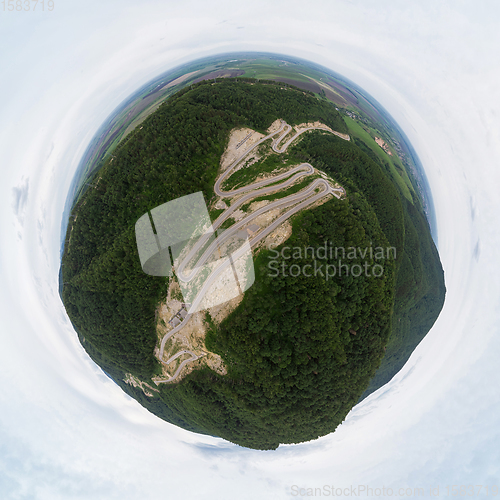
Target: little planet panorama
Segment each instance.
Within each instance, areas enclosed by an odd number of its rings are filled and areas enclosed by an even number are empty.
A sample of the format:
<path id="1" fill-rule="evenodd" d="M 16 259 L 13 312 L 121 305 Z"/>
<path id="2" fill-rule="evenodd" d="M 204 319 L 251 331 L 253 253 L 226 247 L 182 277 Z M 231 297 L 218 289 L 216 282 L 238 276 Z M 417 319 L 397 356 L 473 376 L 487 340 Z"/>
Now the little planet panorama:
<path id="1" fill-rule="evenodd" d="M 66 201 L 59 292 L 80 342 L 93 361 L 128 394 L 156 416 L 189 431 L 219 437 L 244 447 L 263 450 L 276 449 L 279 445 L 309 441 L 336 431 L 354 405 L 393 378 L 438 318 L 445 298 L 444 274 L 433 237 L 435 215 L 425 173 L 406 136 L 382 106 L 358 86 L 327 68 L 299 59 L 268 53 L 233 53 L 198 60 L 162 74 L 129 97 L 100 128 L 82 158 Z"/>

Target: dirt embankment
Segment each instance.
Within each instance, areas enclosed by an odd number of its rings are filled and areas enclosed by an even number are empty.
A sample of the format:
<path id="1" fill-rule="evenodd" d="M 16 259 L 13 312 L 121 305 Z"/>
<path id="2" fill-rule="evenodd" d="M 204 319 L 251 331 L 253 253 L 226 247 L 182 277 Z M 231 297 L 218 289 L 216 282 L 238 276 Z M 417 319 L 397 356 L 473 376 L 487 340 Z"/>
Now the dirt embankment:
<path id="1" fill-rule="evenodd" d="M 227 371 L 220 356 L 207 350 L 205 343 L 205 336 L 208 327 L 204 310 L 193 314 L 185 326 L 176 334 L 169 338 L 165 346 L 163 361 L 167 361 L 178 352 L 182 350 L 189 350 L 198 356 L 203 355 L 201 358 L 185 365 L 175 382 L 182 380 L 186 375 L 195 369 L 203 366 L 207 366 L 219 374 L 226 375 Z M 169 323 L 183 307 L 183 300 L 180 288 L 176 280 L 172 278 L 169 285 L 169 289 L 166 301 L 161 303 L 157 310 L 158 319 L 157 324 L 158 343 L 154 353 L 159 360 L 159 346 L 163 337 L 174 327 Z M 162 376 L 154 379 L 159 381 L 171 377 L 175 372 L 180 364 L 185 360 L 187 355 L 182 355 L 167 365 L 162 362 Z"/>
<path id="2" fill-rule="evenodd" d="M 257 142 L 265 136 L 249 128 L 239 128 L 234 130 L 230 134 L 229 141 L 225 151 L 221 158 L 221 167 L 222 171 L 226 170 L 234 161 Z"/>
<path id="3" fill-rule="evenodd" d="M 392 153 L 388 144 L 382 139 L 378 137 L 374 137 L 375 142 L 389 155 L 392 156 Z"/>

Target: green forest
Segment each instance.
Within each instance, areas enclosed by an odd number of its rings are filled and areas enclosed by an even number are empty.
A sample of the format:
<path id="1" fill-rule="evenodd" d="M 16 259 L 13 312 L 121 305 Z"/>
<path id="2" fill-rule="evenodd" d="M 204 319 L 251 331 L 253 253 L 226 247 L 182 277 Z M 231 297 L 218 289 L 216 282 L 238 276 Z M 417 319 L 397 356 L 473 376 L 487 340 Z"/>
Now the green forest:
<path id="1" fill-rule="evenodd" d="M 234 127 L 250 127 L 262 133 L 279 117 L 291 125 L 318 120 L 344 134 L 349 130 L 333 104 L 317 99 L 312 93 L 279 83 L 238 78 L 199 82 L 173 95 L 120 143 L 111 159 L 97 172 L 71 212 L 62 259 L 62 299 L 81 342 L 92 359 L 128 393 L 154 414 L 185 429 L 221 437 L 242 446 L 258 449 L 275 449 L 282 443 L 294 443 L 313 439 L 334 431 L 358 401 L 388 381 L 398 371 L 438 317 L 445 293 L 442 268 L 419 199 L 408 200 L 401 195 L 388 167 L 361 141 L 346 141 L 327 133 L 309 132 L 287 153 L 327 173 L 347 190 L 346 199 L 335 199 L 292 217 L 293 235 L 284 243 L 288 246 L 321 246 L 325 240 L 338 247 L 395 247 L 397 258 L 383 261 L 384 273 L 379 277 L 270 276 L 268 250 L 262 250 L 254 260 L 256 279 L 236 310 L 218 326 L 212 325 L 206 339 L 206 348 L 221 355 L 229 371 L 222 377 L 206 367 L 193 372 L 176 384 L 160 384 L 154 398 L 123 382 L 127 372 L 149 383 L 162 369 L 153 354 L 156 343 L 156 308 L 167 292 L 168 279 L 143 274 L 136 246 L 134 227 L 138 218 L 160 204 L 201 190 L 208 204 L 214 197 L 213 187 L 229 134 Z"/>

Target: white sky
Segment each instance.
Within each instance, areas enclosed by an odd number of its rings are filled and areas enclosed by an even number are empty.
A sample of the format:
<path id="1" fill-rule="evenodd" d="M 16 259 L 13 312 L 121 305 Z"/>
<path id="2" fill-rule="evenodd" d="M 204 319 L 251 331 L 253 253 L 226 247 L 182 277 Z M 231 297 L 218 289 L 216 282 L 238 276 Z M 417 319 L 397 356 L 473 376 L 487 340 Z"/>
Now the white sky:
<path id="1" fill-rule="evenodd" d="M 499 4 L 494 0 L 423 0 L 403 3 L 395 0 L 206 2 L 56 0 L 54 12 L 4 12 L 0 3 L 0 178 L 0 335 L 0 498 L 9 499 L 234 499 L 294 499 L 292 485 L 309 488 L 357 486 L 418 487 L 440 486 L 443 497 L 449 484 L 500 485 L 500 379 L 497 368 L 500 354 L 498 229 L 500 134 Z M 432 190 L 437 216 L 440 250 L 448 289 L 445 307 L 438 322 L 394 380 L 355 408 L 335 433 L 310 443 L 281 447 L 272 453 L 247 450 L 223 441 L 193 434 L 161 421 L 130 399 L 88 359 L 70 326 L 57 293 L 61 216 L 68 189 L 79 159 L 93 134 L 115 107 L 142 84 L 171 67 L 207 55 L 235 50 L 255 50 L 283 53 L 320 63 L 353 80 L 382 103 L 405 131 L 422 160 Z"/>

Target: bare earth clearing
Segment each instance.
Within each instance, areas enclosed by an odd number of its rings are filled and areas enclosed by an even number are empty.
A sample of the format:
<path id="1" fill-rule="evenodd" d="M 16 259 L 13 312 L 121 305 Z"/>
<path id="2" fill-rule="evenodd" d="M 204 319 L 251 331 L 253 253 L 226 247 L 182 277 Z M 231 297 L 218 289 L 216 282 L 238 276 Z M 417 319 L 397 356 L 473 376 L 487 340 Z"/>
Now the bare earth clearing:
<path id="1" fill-rule="evenodd" d="M 389 155 L 392 156 L 392 152 L 391 152 L 389 147 L 387 143 L 382 139 L 378 137 L 375 137 L 374 139 L 377 144 Z"/>

